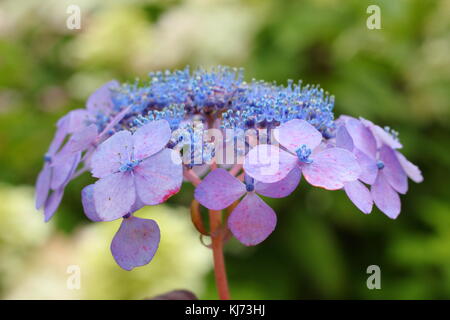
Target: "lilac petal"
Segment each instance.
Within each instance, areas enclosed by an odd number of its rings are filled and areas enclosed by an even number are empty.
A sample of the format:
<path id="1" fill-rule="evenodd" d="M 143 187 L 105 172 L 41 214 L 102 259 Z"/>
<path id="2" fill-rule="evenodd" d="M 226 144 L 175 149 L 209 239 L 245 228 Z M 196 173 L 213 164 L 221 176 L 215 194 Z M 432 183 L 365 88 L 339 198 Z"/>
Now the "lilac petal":
<path id="1" fill-rule="evenodd" d="M 142 266 L 148 264 L 152 259 L 157 251 L 160 240 L 160 230 L 156 222 L 150 219 L 143 219 L 135 217 L 132 217 L 124 219 L 118 231 L 114 237 L 111 244 L 111 251 L 114 258 L 118 265 L 122 268 L 129 271 L 136 267 Z"/>
<path id="2" fill-rule="evenodd" d="M 95 210 L 94 193 L 94 184 L 93 184 L 86 186 L 82 191 L 82 203 L 85 215 L 92 221 L 97 222 L 102 220 L 98 215 L 96 209 Z"/>
<path id="3" fill-rule="evenodd" d="M 86 107 L 88 111 L 94 114 L 100 112 L 105 115 L 111 114 L 113 107 L 111 96 L 111 89 L 119 87 L 119 83 L 115 80 L 112 80 L 102 86 L 93 93 L 91 95 L 87 100 Z"/>
<path id="4" fill-rule="evenodd" d="M 363 152 L 358 149 L 354 149 L 354 153 L 357 159 L 361 169 L 361 173 L 359 177 L 359 179 L 365 183 L 369 184 L 373 184 L 376 178 L 378 171 L 377 163 L 376 163 L 375 159 L 372 158 L 368 156 Z"/>
<path id="5" fill-rule="evenodd" d="M 313 162 L 309 164 L 302 164 L 302 172 L 305 178 L 311 185 L 324 188 L 330 190 L 335 190 L 340 189 L 344 186 L 344 182 L 348 182 L 356 180 L 359 177 L 361 170 L 356 158 L 352 153 L 347 150 L 339 148 L 328 148 L 319 153 L 312 158 Z"/>
<path id="6" fill-rule="evenodd" d="M 273 183 L 281 180 L 286 177 L 291 170 L 297 166 L 297 157 L 272 145 L 263 144 L 257 146 L 249 151 L 244 161 L 244 165 L 243 166 L 246 173 L 253 178 L 258 181 L 266 183 Z"/>
<path id="7" fill-rule="evenodd" d="M 52 156 L 59 150 L 67 135 L 68 134 L 67 129 L 67 121 L 63 121 L 58 127 L 54 137 L 47 152 L 47 155 Z"/>
<path id="8" fill-rule="evenodd" d="M 395 219 L 399 214 L 401 209 L 401 205 L 400 198 L 398 194 L 389 184 L 381 169 L 378 174 L 377 178 L 374 184 L 372 185 L 371 190 L 372 197 L 377 207 L 390 218 Z"/>
<path id="9" fill-rule="evenodd" d="M 272 233 L 275 228 L 277 220 L 275 212 L 258 196 L 253 192 L 247 194 L 231 213 L 228 219 L 228 226 L 235 237 L 242 243 L 247 246 L 256 245 L 263 241 Z"/>
<path id="10" fill-rule="evenodd" d="M 67 133 L 71 134 L 79 131 L 85 128 L 86 124 L 89 120 L 89 113 L 84 109 L 77 109 L 72 111 L 71 111 L 66 115 L 67 119 L 66 121 L 67 121 L 66 125 Z"/>
<path id="11" fill-rule="evenodd" d="M 52 170 L 50 166 L 46 163 L 41 171 L 38 176 L 35 189 L 36 189 L 36 200 L 35 204 L 37 209 L 41 208 L 45 203 L 47 199 L 50 188 L 51 176 Z"/>
<path id="12" fill-rule="evenodd" d="M 82 151 L 86 149 L 92 144 L 93 144 L 96 139 L 98 134 L 97 127 L 94 123 L 86 128 L 73 134 L 68 143 L 69 145 L 68 149 L 72 152 Z"/>
<path id="13" fill-rule="evenodd" d="M 64 188 L 60 188 L 52 193 L 48 198 L 45 204 L 44 209 L 44 218 L 45 222 L 48 222 L 53 216 L 56 212 L 60 204 L 63 197 L 64 192 Z"/>
<path id="14" fill-rule="evenodd" d="M 194 194 L 196 200 L 205 207 L 212 210 L 221 210 L 228 207 L 246 193 L 246 188 L 244 184 L 224 169 L 219 168 L 210 172 L 197 187 Z"/>
<path id="15" fill-rule="evenodd" d="M 336 147 L 342 148 L 352 152 L 354 148 L 353 140 L 345 127 L 346 126 L 340 126 L 337 131 L 336 136 Z"/>
<path id="16" fill-rule="evenodd" d="M 318 146 L 322 140 L 322 136 L 320 132 L 313 126 L 304 120 L 297 119 L 293 119 L 281 125 L 273 131 L 276 139 L 279 143 L 290 151 L 294 152 L 298 149 L 303 145 L 305 145 L 312 150 Z"/>
<path id="17" fill-rule="evenodd" d="M 423 177 L 421 172 L 419 168 L 418 167 L 408 160 L 406 158 L 404 155 L 397 151 L 395 152 L 397 157 L 397 158 L 408 177 L 412 179 L 414 182 L 419 183 L 423 181 Z"/>
<path id="18" fill-rule="evenodd" d="M 145 160 L 134 169 L 136 190 L 139 197 L 145 205 L 155 205 L 164 202 L 173 195 L 177 193 L 180 189 L 183 177 L 182 166 L 178 156 L 176 152 L 170 149 L 163 149 L 162 151 Z M 178 161 L 173 159 L 178 157 Z"/>
<path id="19" fill-rule="evenodd" d="M 166 120 L 159 120 L 157 121 L 153 121 L 148 123 L 136 130 L 133 136 L 134 142 L 134 159 L 138 160 L 142 160 L 149 157 L 158 152 L 164 148 L 168 142 L 171 136 L 171 130 L 169 124 Z"/>
<path id="20" fill-rule="evenodd" d="M 364 184 L 357 180 L 356 181 L 348 182 L 344 183 L 344 189 L 346 193 L 350 200 L 354 203 L 356 207 L 364 213 L 369 214 L 372 210 L 373 205 L 373 201 L 372 196 L 370 192 Z"/>
<path id="21" fill-rule="evenodd" d="M 121 166 L 129 162 L 131 158 L 133 146 L 133 142 L 131 134 L 129 131 L 124 130 L 116 133 L 101 144 L 99 146 L 93 155 L 91 160 L 92 174 L 94 177 L 101 178 L 109 175 L 113 173 L 118 172 Z"/>
<path id="22" fill-rule="evenodd" d="M 51 189 L 56 190 L 62 187 L 67 184 L 77 168 L 81 158 L 81 154 L 82 153 L 78 152 L 74 154 L 69 151 L 65 146 L 54 158 L 54 160 L 51 165 L 52 170 Z"/>
<path id="23" fill-rule="evenodd" d="M 394 150 L 386 145 L 383 145 L 380 150 L 380 159 L 384 164 L 384 168 L 382 169 L 387 180 L 392 187 L 398 192 L 403 194 L 407 192 L 408 186 L 407 176 L 402 167 L 396 155 Z"/>
<path id="24" fill-rule="evenodd" d="M 347 118 L 345 124 L 346 122 L 346 128 L 352 139 L 354 144 L 354 147 L 360 150 L 370 157 L 375 158 L 376 152 L 377 147 L 375 138 L 371 131 L 366 127 L 362 123 L 356 119 L 352 118 Z"/>
<path id="25" fill-rule="evenodd" d="M 292 193 L 297 187 L 300 181 L 301 177 L 301 171 L 299 167 L 295 167 L 285 178 L 279 181 L 274 183 L 270 183 L 256 182 L 255 185 L 255 191 L 259 194 L 272 198 L 281 198 L 286 197 Z"/>
<path id="26" fill-rule="evenodd" d="M 93 197 L 98 218 L 102 221 L 111 221 L 120 218 L 129 213 L 136 199 L 136 192 L 132 173 L 128 172 L 119 172 L 105 177 L 98 180 L 94 185 Z"/>

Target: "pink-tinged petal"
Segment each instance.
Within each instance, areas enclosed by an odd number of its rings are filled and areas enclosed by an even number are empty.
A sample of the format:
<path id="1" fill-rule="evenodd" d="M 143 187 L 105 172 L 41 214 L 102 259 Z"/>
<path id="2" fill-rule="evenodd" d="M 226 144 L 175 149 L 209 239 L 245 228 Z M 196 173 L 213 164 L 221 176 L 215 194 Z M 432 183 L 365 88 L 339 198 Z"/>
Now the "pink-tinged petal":
<path id="1" fill-rule="evenodd" d="M 160 240 L 160 231 L 156 221 L 149 219 L 143 219 L 135 217 L 129 217 L 131 218 L 124 219 L 118 231 L 114 237 L 111 244 L 111 251 L 114 258 L 118 265 L 122 268 L 129 271 L 136 267 L 142 266 L 148 264 L 154 256 L 158 248 Z"/>
<path id="2" fill-rule="evenodd" d="M 313 126 L 304 120 L 297 119 L 293 119 L 279 126 L 278 128 L 274 129 L 274 134 L 276 139 L 279 143 L 290 151 L 294 152 L 303 145 L 305 145 L 312 150 L 319 145 L 322 139 L 321 133 Z"/>
<path id="3" fill-rule="evenodd" d="M 111 221 L 122 217 L 130 212 L 136 198 L 136 192 L 134 184 L 134 179 L 132 173 L 128 172 L 118 172 L 100 179 L 94 184 L 94 189 L 93 194 L 95 207 L 98 218 L 102 221 Z"/>
<path id="4" fill-rule="evenodd" d="M 116 133 L 101 144 L 99 146 L 93 155 L 91 159 L 92 174 L 94 177 L 101 178 L 109 175 L 113 173 L 118 172 L 121 166 L 127 163 L 131 160 L 133 145 L 133 140 L 130 132 L 124 130 Z"/>
<path id="5" fill-rule="evenodd" d="M 291 170 L 297 166 L 297 157 L 285 151 L 278 148 L 277 146 L 263 144 L 257 146 L 249 151 L 245 159 L 243 167 L 246 173 L 253 178 L 258 181 L 266 183 L 273 183 L 281 180 L 287 176 Z"/>
<path id="6" fill-rule="evenodd" d="M 110 114 L 113 108 L 113 105 L 111 97 L 111 89 L 119 87 L 119 83 L 115 80 L 114 80 L 105 84 L 98 89 L 93 93 L 91 95 L 87 100 L 86 107 L 89 112 L 94 113 L 100 112 L 105 115 Z"/>
<path id="7" fill-rule="evenodd" d="M 258 196 L 253 192 L 247 194 L 241 202 L 236 207 L 230 215 L 228 219 L 228 226 L 235 237 L 242 243 L 247 246 L 251 246 L 256 245 L 265 240 L 274 230 L 276 225 L 277 219 L 275 212 Z"/>
<path id="8" fill-rule="evenodd" d="M 45 204 L 44 209 L 44 218 L 45 222 L 48 222 L 53 216 L 56 212 L 60 204 L 64 194 L 64 188 L 61 188 L 57 190 L 52 192 L 52 193 L 48 198 Z"/>
<path id="9" fill-rule="evenodd" d="M 389 184 L 381 169 L 374 184 L 372 185 L 371 190 L 372 197 L 377 207 L 390 218 L 395 219 L 400 213 L 401 209 L 401 205 L 400 198 L 398 194 Z"/>
<path id="10" fill-rule="evenodd" d="M 350 182 L 344 183 L 344 189 L 346 193 L 350 200 L 354 203 L 356 207 L 364 213 L 368 214 L 372 211 L 373 203 L 372 195 L 366 186 L 358 180 Z"/>
<path id="11" fill-rule="evenodd" d="M 45 203 L 47 199 L 50 188 L 52 168 L 46 163 L 41 171 L 38 176 L 35 189 L 36 189 L 36 200 L 35 204 L 37 209 L 41 208 Z"/>
<path id="12" fill-rule="evenodd" d="M 183 176 L 181 160 L 176 152 L 170 149 L 163 149 L 163 150 L 147 159 L 134 168 L 136 190 L 139 197 L 145 205 L 155 205 L 164 202 L 179 191 L 182 182 Z"/>
<path id="13" fill-rule="evenodd" d="M 358 149 L 354 149 L 354 153 L 357 159 L 361 169 L 361 173 L 359 177 L 359 179 L 365 183 L 369 184 L 373 184 L 376 178 L 378 171 L 377 163 L 376 163 L 375 159 L 372 158 L 368 156 L 363 152 Z"/>
<path id="14" fill-rule="evenodd" d="M 346 128 L 351 137 L 353 141 L 354 147 L 365 153 L 370 157 L 375 158 L 376 154 L 377 147 L 375 138 L 371 131 L 358 120 L 353 118 L 347 118 L 345 122 L 346 124 Z"/>
<path id="15" fill-rule="evenodd" d="M 421 172 L 419 168 L 411 162 L 409 160 L 408 161 L 404 155 L 397 151 L 396 150 L 396 155 L 403 169 L 409 178 L 411 178 L 414 182 L 419 183 L 423 182 L 423 177 Z"/>
<path id="16" fill-rule="evenodd" d="M 149 157 L 158 152 L 164 148 L 168 142 L 171 136 L 171 130 L 169 124 L 166 120 L 160 120 L 154 121 L 148 123 L 136 130 L 137 131 L 133 134 L 134 144 L 134 159 L 138 160 L 142 160 Z"/>
<path id="17" fill-rule="evenodd" d="M 340 189 L 344 186 L 344 182 L 354 181 L 359 177 L 361 170 L 356 158 L 352 153 L 347 150 L 339 148 L 328 148 L 319 153 L 312 158 L 313 162 L 309 164 L 302 164 L 302 172 L 305 178 L 311 185 L 324 188 L 330 190 L 335 190 Z"/>
<path id="18" fill-rule="evenodd" d="M 81 151 L 85 150 L 94 143 L 96 139 L 98 134 L 97 127 L 95 124 L 91 124 L 91 125 L 84 129 L 73 134 L 68 143 L 69 147 L 68 148 L 69 151 L 74 152 Z"/>
<path id="19" fill-rule="evenodd" d="M 336 147 L 345 149 L 351 152 L 353 151 L 354 147 L 353 141 L 345 126 L 341 125 L 338 129 L 336 135 Z"/>
<path id="20" fill-rule="evenodd" d="M 52 171 L 51 185 L 51 189 L 56 190 L 62 187 L 67 184 L 77 168 L 81 158 L 81 152 L 72 153 L 65 147 L 55 156 L 51 165 Z"/>
<path id="21" fill-rule="evenodd" d="M 301 177 L 301 171 L 299 167 L 295 167 L 285 178 L 279 181 L 274 183 L 270 183 L 256 182 L 255 185 L 255 191 L 259 194 L 272 198 L 281 198 L 286 197 L 292 193 L 297 187 L 300 181 Z"/>
<path id="22" fill-rule="evenodd" d="M 219 168 L 210 172 L 196 188 L 194 195 L 196 200 L 205 207 L 212 210 L 221 210 L 228 207 L 246 193 L 246 188 L 244 184 L 224 169 Z"/>
<path id="23" fill-rule="evenodd" d="M 93 184 L 86 186 L 82 191 L 82 203 L 85 215 L 92 221 L 97 222 L 102 220 L 98 215 L 96 209 L 95 210 L 94 193 L 94 184 Z"/>
<path id="24" fill-rule="evenodd" d="M 75 109 L 77 110 L 70 111 L 66 116 L 66 126 L 67 132 L 71 134 L 79 131 L 85 128 L 87 123 L 90 119 L 90 116 L 87 110 L 83 109 Z"/>
<path id="25" fill-rule="evenodd" d="M 375 137 L 376 139 L 377 146 L 380 147 L 384 144 L 388 145 L 389 146 L 394 149 L 402 148 L 402 144 L 395 138 L 390 134 L 384 130 L 384 129 L 370 121 L 360 117 L 361 122 L 368 128 L 369 128 Z"/>
<path id="26" fill-rule="evenodd" d="M 387 180 L 392 187 L 398 192 L 403 194 L 407 192 L 408 186 L 407 176 L 402 167 L 393 149 L 385 145 L 383 145 L 380 150 L 380 159 L 384 164 L 384 168 L 382 169 Z"/>
<path id="27" fill-rule="evenodd" d="M 58 127 L 54 137 L 47 152 L 47 154 L 51 157 L 56 153 L 57 153 L 65 139 L 68 133 L 67 130 L 67 121 L 63 121 Z"/>

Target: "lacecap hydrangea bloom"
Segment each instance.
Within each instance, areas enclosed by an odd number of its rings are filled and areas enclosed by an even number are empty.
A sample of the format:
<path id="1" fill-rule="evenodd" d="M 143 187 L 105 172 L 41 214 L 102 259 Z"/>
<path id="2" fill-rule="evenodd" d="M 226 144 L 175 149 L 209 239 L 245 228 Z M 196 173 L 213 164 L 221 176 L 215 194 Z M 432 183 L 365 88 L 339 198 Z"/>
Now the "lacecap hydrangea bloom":
<path id="1" fill-rule="evenodd" d="M 183 182 L 190 182 L 196 186 L 192 208 L 192 220 L 200 233 L 211 236 L 216 266 L 219 270 L 221 249 L 229 230 L 243 245 L 255 245 L 265 240 L 276 227 L 277 215 L 260 196 L 279 198 L 286 197 L 296 189 L 302 177 L 311 185 L 329 190 L 344 190 L 356 207 L 366 214 L 372 212 L 373 203 L 390 218 L 394 219 L 399 215 L 401 206 L 399 194 L 406 194 L 408 187 L 408 177 L 417 183 L 423 180 L 420 170 L 400 153 L 401 146 L 397 133 L 390 129 L 380 127 L 367 120 L 343 115 L 335 120 L 333 112 L 334 98 L 319 87 L 288 81 L 286 86 L 255 80 L 245 83 L 242 69 L 218 67 L 210 71 L 188 69 L 151 73 L 148 80 L 125 84 L 112 81 L 105 84 L 90 96 L 84 108 L 71 111 L 57 122 L 56 134 L 44 158 L 44 166 L 38 177 L 36 187 L 36 208 L 43 208 L 45 221 L 50 220 L 57 210 L 68 182 L 87 171 L 98 180 L 81 191 L 85 215 L 93 221 L 108 221 L 122 219 L 122 224 L 112 241 L 111 250 L 117 263 L 127 271 L 149 263 L 157 251 L 161 233 L 156 221 L 135 217 L 141 207 L 161 204 L 179 191 Z M 198 203 L 210 210 L 210 230 L 205 229 L 198 207 Z M 229 214 L 221 215 L 225 208 Z"/>

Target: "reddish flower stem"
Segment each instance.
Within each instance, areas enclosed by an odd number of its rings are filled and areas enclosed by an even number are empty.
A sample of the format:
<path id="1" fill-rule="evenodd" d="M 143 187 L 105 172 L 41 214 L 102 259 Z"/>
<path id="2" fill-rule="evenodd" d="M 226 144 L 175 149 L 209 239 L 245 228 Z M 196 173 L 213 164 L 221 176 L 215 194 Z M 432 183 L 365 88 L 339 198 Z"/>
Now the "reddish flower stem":
<path id="1" fill-rule="evenodd" d="M 229 300 L 230 298 L 224 258 L 223 252 L 224 238 L 224 233 L 221 228 L 222 222 L 222 211 L 209 210 L 210 226 L 211 247 L 213 252 L 214 265 L 214 269 L 217 289 L 218 290 L 219 298 L 222 300 Z"/>

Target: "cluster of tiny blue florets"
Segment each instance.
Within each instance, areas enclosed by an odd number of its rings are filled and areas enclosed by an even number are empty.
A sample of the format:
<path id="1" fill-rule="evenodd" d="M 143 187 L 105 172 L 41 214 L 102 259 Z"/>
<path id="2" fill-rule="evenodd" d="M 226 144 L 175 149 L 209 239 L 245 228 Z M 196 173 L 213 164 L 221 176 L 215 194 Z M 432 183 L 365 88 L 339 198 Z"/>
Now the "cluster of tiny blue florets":
<path id="1" fill-rule="evenodd" d="M 182 70 L 151 73 L 147 82 L 137 81 L 131 84 L 125 84 L 118 88 L 113 90 L 113 101 L 115 110 L 119 111 L 131 105 L 130 114 L 125 117 L 121 125 L 127 127 L 138 127 L 150 121 L 164 119 L 168 121 L 172 129 L 176 130 L 184 120 L 196 117 L 208 124 L 213 123 L 216 119 L 220 119 L 221 128 L 230 129 L 271 128 L 293 119 L 305 119 L 314 126 L 326 137 L 330 136 L 334 125 L 334 117 L 333 112 L 334 98 L 317 86 L 304 86 L 300 83 L 296 84 L 291 81 L 285 86 L 254 80 L 247 84 L 243 79 L 243 70 L 229 67 L 218 67 L 209 72 L 199 68 L 192 73 L 188 67 Z"/>

